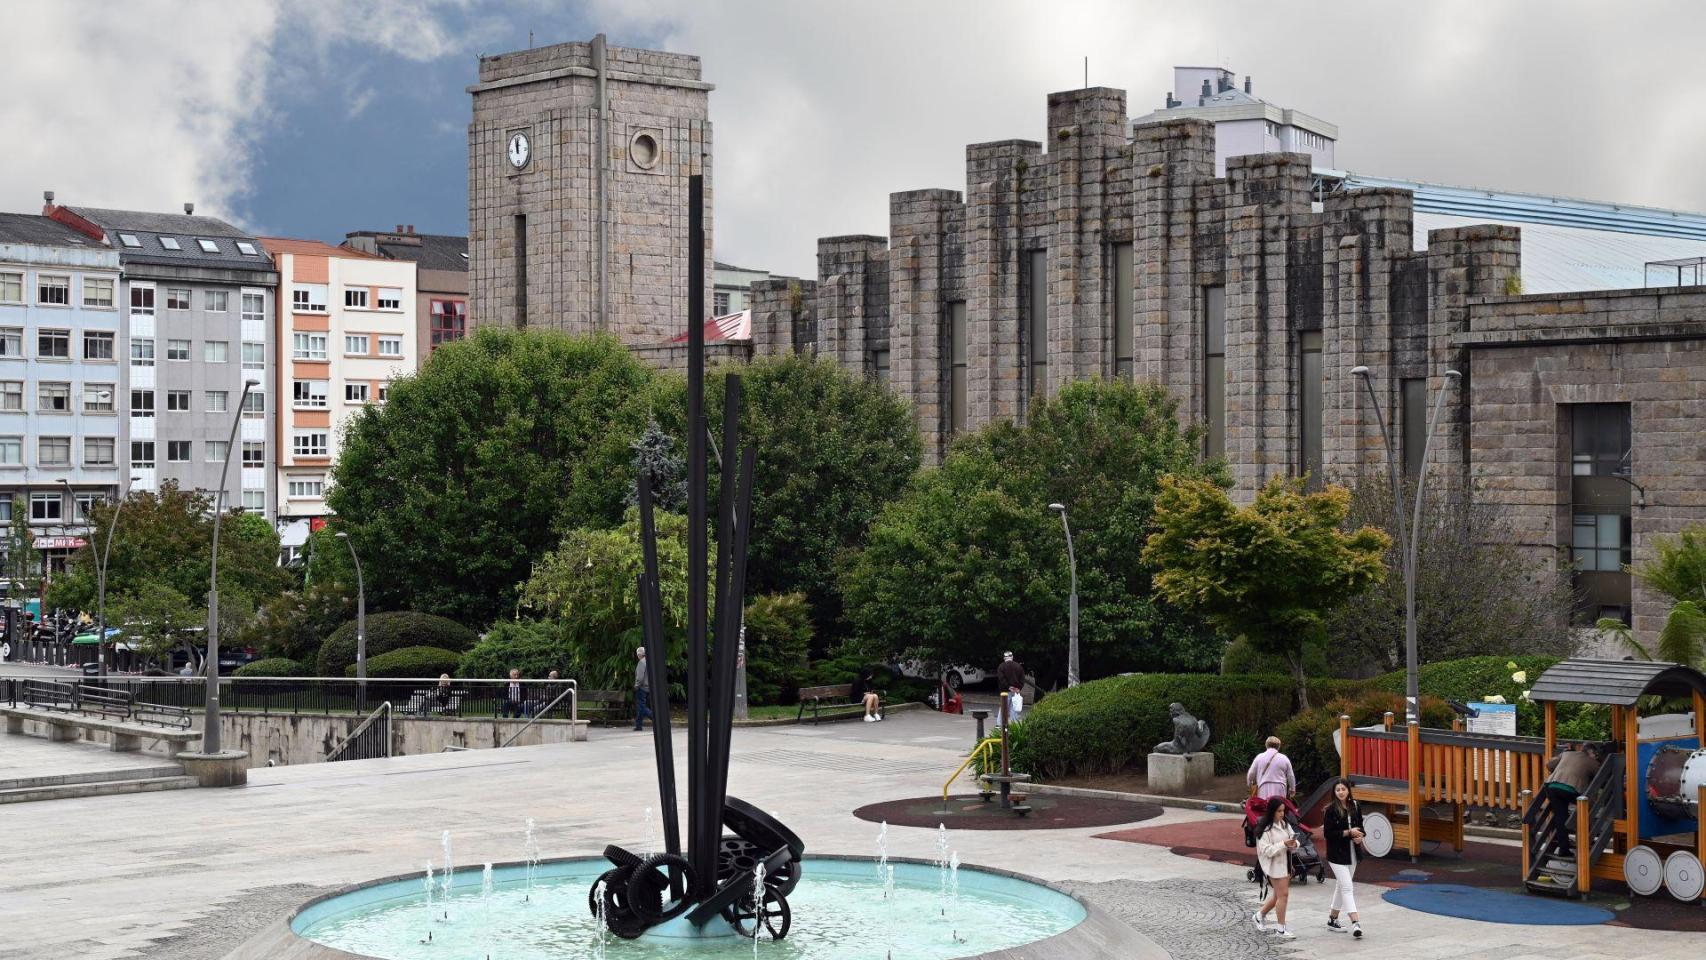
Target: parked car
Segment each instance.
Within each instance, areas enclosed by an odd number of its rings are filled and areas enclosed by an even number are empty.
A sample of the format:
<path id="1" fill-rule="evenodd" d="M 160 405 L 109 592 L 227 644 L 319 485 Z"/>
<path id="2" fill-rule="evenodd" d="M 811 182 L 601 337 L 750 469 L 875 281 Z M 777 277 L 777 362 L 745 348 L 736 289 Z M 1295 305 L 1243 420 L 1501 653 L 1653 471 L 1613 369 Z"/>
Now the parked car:
<path id="1" fill-rule="evenodd" d="M 260 658 L 258 649 L 251 647 L 239 647 L 231 648 L 221 647 L 219 654 L 220 673 L 225 674 Z"/>
<path id="2" fill-rule="evenodd" d="M 958 690 L 965 684 L 977 684 L 989 677 L 992 673 L 970 665 L 945 667 L 941 675 L 945 677 L 950 690 Z M 903 676 L 928 680 L 935 680 L 939 675 L 931 671 L 930 666 L 921 660 L 908 660 L 898 665 Z"/>

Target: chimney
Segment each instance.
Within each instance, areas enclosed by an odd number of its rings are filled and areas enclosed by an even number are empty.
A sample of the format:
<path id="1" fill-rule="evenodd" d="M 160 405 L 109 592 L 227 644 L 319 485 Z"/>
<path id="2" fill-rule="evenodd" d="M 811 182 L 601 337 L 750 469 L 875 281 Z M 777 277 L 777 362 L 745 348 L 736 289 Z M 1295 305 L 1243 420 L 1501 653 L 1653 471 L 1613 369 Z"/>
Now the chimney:
<path id="1" fill-rule="evenodd" d="M 1247 95 L 1252 93 L 1252 81 L 1250 75 L 1245 75 L 1244 91 Z"/>
<path id="2" fill-rule="evenodd" d="M 415 226 L 412 224 L 408 224 L 406 228 L 407 234 L 411 235 L 415 234 Z"/>
<path id="3" fill-rule="evenodd" d="M 48 205 L 53 205 L 55 197 L 54 191 L 50 190 L 43 192 L 44 202 Z"/>
<path id="4" fill-rule="evenodd" d="M 1202 86 L 1202 90 L 1199 99 L 1199 106 L 1202 105 L 1213 95 L 1211 83 L 1208 79 L 1204 79 Z"/>
<path id="5" fill-rule="evenodd" d="M 404 232 L 404 225 L 400 223 L 396 225 L 394 232 L 400 235 Z"/>
<path id="6" fill-rule="evenodd" d="M 193 216 L 194 210 L 194 202 L 185 202 L 183 205 L 184 212 L 186 216 Z"/>

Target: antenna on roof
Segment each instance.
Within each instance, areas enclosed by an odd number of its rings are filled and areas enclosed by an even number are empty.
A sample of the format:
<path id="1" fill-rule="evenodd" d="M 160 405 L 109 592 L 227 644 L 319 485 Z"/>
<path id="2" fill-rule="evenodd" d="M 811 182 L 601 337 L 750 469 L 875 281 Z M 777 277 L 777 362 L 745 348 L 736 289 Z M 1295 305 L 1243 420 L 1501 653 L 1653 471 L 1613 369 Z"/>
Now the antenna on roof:
<path id="1" fill-rule="evenodd" d="M 528 47 L 531 51 L 534 45 L 534 31 L 530 29 L 528 37 Z"/>
<path id="2" fill-rule="evenodd" d="M 1089 85 L 1088 80 L 1088 57 L 1084 56 L 1084 88 L 1088 89 Z"/>

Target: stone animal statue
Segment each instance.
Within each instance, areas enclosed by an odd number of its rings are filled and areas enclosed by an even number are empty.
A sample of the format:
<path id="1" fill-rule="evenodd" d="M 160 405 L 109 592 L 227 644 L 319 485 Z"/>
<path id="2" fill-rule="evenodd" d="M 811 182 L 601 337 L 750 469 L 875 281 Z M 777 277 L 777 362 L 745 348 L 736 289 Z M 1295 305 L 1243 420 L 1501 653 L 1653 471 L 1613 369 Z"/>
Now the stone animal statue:
<path id="1" fill-rule="evenodd" d="M 1210 737 L 1210 729 L 1208 723 L 1193 716 L 1179 703 L 1172 703 L 1169 708 L 1174 732 L 1173 740 L 1155 744 L 1154 753 L 1179 755 L 1200 752 L 1206 745 Z"/>

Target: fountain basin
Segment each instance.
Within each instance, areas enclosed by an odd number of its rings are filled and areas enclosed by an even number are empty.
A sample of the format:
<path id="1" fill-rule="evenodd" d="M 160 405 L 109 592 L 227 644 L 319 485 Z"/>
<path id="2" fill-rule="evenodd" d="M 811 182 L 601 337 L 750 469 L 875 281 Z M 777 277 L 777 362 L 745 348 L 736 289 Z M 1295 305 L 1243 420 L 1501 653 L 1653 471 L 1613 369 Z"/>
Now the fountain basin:
<path id="1" fill-rule="evenodd" d="M 1166 960 L 1167 954 L 1145 938 L 1051 884 L 1004 871 L 961 865 L 957 900 L 943 894 L 940 868 L 927 861 L 894 859 L 896 896 L 890 908 L 871 859 L 818 856 L 805 859 L 803 878 L 792 895 L 793 928 L 785 942 L 760 941 L 757 955 L 794 960 L 884 960 L 893 942 L 893 955 L 911 960 L 946 960 L 1113 956 Z M 419 873 L 358 885 L 314 899 L 228 955 L 227 960 L 450 960 L 547 960 L 600 956 L 596 942 L 599 927 L 587 908 L 587 890 L 608 863 L 591 857 L 543 861 L 536 867 L 531 899 L 525 901 L 525 864 L 494 865 L 491 906 L 481 899 L 479 870 L 458 871 L 448 904 L 450 919 L 428 917 Z M 609 937 L 602 946 L 604 960 L 718 960 L 753 957 L 753 943 L 743 938 L 684 939 L 666 934 L 628 942 Z"/>

